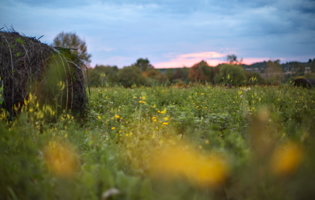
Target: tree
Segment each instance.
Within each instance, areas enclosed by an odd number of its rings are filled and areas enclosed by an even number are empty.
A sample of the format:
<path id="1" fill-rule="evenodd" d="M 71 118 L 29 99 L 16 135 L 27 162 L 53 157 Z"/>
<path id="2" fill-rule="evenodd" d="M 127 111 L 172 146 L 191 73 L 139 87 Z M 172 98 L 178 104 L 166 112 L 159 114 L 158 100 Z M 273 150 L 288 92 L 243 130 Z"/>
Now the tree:
<path id="1" fill-rule="evenodd" d="M 90 63 L 91 62 L 90 57 L 91 59 L 91 54 L 88 54 L 87 51 L 87 47 L 85 41 L 81 39 L 74 33 L 68 32 L 70 33 L 60 32 L 55 38 L 53 42 L 52 46 L 61 48 L 70 49 L 73 54 L 78 56 L 86 65 Z"/>
<path id="2" fill-rule="evenodd" d="M 153 65 L 151 65 L 149 60 L 147 58 L 143 59 L 144 58 L 139 58 L 135 64 L 132 65 L 139 67 L 142 72 L 144 72 L 149 69 L 153 69 L 154 68 Z"/>
<path id="3" fill-rule="evenodd" d="M 116 66 L 112 66 L 96 65 L 95 68 L 89 68 L 88 70 L 89 80 L 90 86 L 95 87 L 101 87 L 109 85 L 110 86 L 114 86 L 112 85 L 118 84 L 118 67 Z"/>
<path id="4" fill-rule="evenodd" d="M 280 60 L 273 60 L 275 61 L 269 60 L 266 64 L 266 66 L 264 70 L 264 77 L 267 83 L 274 84 L 280 84 L 284 77 L 283 70 L 280 64 Z"/>
<path id="5" fill-rule="evenodd" d="M 177 68 L 173 74 L 171 75 L 170 80 L 170 81 L 174 83 L 175 82 L 179 82 L 188 83 L 189 80 L 188 77 L 190 69 L 186 67 L 182 67 L 184 68 Z"/>
<path id="6" fill-rule="evenodd" d="M 258 84 L 262 84 L 266 81 L 260 76 L 262 75 L 258 72 L 256 71 L 251 72 L 245 71 L 245 76 L 246 74 L 248 84 L 252 84 L 253 85 Z"/>
<path id="7" fill-rule="evenodd" d="M 238 62 L 237 60 L 237 56 L 233 54 L 229 54 L 231 55 L 227 55 L 227 61 L 231 64 Z"/>
<path id="8" fill-rule="evenodd" d="M 147 84 L 146 83 L 146 78 L 143 76 L 141 71 L 138 66 L 132 65 L 134 66 L 125 67 L 122 69 L 120 69 L 118 73 L 119 81 L 124 87 L 130 87 L 135 84 L 135 85 L 139 86 Z"/>
<path id="9" fill-rule="evenodd" d="M 166 79 L 166 77 L 162 74 L 161 73 L 161 72 L 153 68 L 148 70 L 144 72 L 142 72 L 142 73 L 144 77 L 148 78 L 148 80 L 150 84 L 150 85 L 154 85 L 155 84 L 164 82 Z"/>
<path id="10" fill-rule="evenodd" d="M 235 54 L 229 54 L 231 55 L 227 55 L 227 62 L 228 60 L 229 64 L 233 65 L 232 64 L 236 65 L 234 64 L 241 65 L 243 61 L 242 57 L 238 62 L 237 57 Z"/>
<path id="11" fill-rule="evenodd" d="M 213 82 L 213 78 L 214 76 L 212 67 L 210 67 L 206 61 L 202 60 L 202 61 L 194 65 L 190 68 L 188 78 L 191 80 L 189 81 L 198 82 L 203 82 L 201 83 L 209 82 Z"/>
<path id="12" fill-rule="evenodd" d="M 242 67 L 238 65 L 223 64 L 219 66 L 219 73 L 216 74 L 214 78 L 216 84 L 227 84 L 237 86 L 245 84 L 247 80 L 246 79 L 245 71 L 244 71 L 243 67 Z"/>

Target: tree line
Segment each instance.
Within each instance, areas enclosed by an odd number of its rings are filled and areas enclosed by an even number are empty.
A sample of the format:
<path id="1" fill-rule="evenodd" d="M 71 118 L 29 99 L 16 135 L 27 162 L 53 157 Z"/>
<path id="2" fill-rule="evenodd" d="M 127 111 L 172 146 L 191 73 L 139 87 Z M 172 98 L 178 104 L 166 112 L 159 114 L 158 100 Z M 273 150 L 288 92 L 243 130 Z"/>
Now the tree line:
<path id="1" fill-rule="evenodd" d="M 307 65 L 309 69 L 305 75 L 306 65 L 302 63 L 294 62 L 284 64 L 280 64 L 280 60 L 271 60 L 253 64 L 253 70 L 245 70 L 248 66 L 242 64 L 242 59 L 238 60 L 236 55 L 227 55 L 227 62 L 215 66 L 210 66 L 207 62 L 203 60 L 190 67 L 163 69 L 156 69 L 147 58 L 140 58 L 134 63 L 121 69 L 116 66 L 104 65 L 97 65 L 93 68 L 88 68 L 86 72 L 88 76 L 88 84 L 92 87 L 100 87 L 120 85 L 125 87 L 140 86 L 167 85 L 175 84 L 180 85 L 185 85 L 191 83 L 211 84 L 233 86 L 264 84 L 278 84 L 289 81 L 298 76 L 303 76 L 307 78 L 315 78 L 315 59 L 310 59 Z M 61 32 L 55 38 L 52 46 L 60 48 L 65 48 L 70 49 L 72 53 L 77 55 L 86 64 L 90 63 L 91 55 L 87 53 L 87 47 L 85 41 L 81 39 L 74 33 L 67 33 Z"/>
<path id="2" fill-rule="evenodd" d="M 130 66 L 127 66 L 120 69 L 116 66 L 111 66 L 97 65 L 93 68 L 89 68 L 88 70 L 90 86 L 97 87 L 120 85 L 127 87 L 138 86 L 169 85 L 173 84 L 182 85 L 192 83 L 199 83 L 203 84 L 208 83 L 233 86 L 237 86 L 249 84 L 264 84 L 264 79 L 256 72 L 246 72 L 242 66 L 238 64 L 221 64 L 216 67 L 209 66 L 207 62 L 203 60 L 189 68 L 187 67 L 166 69 L 162 70 L 154 68 L 147 58 L 139 58 L 135 63 Z"/>

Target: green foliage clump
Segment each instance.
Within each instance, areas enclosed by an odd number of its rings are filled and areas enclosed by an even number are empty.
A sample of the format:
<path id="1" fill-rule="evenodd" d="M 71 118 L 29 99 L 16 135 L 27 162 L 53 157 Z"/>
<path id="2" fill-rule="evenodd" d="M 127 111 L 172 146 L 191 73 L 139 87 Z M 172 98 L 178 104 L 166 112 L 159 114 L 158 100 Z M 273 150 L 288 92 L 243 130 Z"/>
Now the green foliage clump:
<path id="1" fill-rule="evenodd" d="M 118 75 L 120 84 L 125 87 L 131 87 L 132 85 L 136 85 L 140 86 L 142 85 L 146 85 L 146 80 L 141 71 L 137 66 L 131 66 L 127 67 L 122 68 L 124 69 L 119 70 Z"/>
<path id="2" fill-rule="evenodd" d="M 216 74 L 214 78 L 214 82 L 217 84 L 226 84 L 236 86 L 244 85 L 247 82 L 245 73 L 244 69 L 241 66 L 237 65 L 236 65 L 223 64 L 219 66 L 219 73 Z"/>

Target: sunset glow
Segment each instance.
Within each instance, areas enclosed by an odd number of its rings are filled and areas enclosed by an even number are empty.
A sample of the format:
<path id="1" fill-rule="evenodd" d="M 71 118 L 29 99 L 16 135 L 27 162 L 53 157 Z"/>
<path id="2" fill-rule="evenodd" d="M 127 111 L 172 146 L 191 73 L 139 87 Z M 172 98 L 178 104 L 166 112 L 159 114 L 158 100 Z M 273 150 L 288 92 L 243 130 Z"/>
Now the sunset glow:
<path id="1" fill-rule="evenodd" d="M 154 63 L 152 64 L 157 68 L 175 68 L 186 67 L 190 67 L 199 62 L 203 60 L 207 62 L 209 66 L 218 66 L 216 65 L 223 63 L 227 63 L 226 58 L 228 54 L 224 54 L 216 52 L 201 52 L 197 53 L 183 54 L 175 56 L 168 61 L 164 62 Z M 239 62 L 242 59 L 242 63 L 244 64 L 248 64 L 248 65 L 253 63 L 265 61 L 270 60 L 269 58 L 247 58 L 243 59 L 243 58 L 238 58 Z"/>

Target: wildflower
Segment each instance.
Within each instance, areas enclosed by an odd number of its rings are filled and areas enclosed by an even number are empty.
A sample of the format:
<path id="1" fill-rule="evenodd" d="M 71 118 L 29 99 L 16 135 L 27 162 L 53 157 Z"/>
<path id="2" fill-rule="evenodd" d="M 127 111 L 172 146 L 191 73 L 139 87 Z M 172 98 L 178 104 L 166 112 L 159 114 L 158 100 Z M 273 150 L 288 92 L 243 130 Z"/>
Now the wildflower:
<path id="1" fill-rule="evenodd" d="M 206 93 L 201 93 L 201 95 L 204 95 Z"/>
<path id="2" fill-rule="evenodd" d="M 121 118 L 119 115 L 115 114 L 115 118 L 119 119 L 120 118 Z"/>
<path id="3" fill-rule="evenodd" d="M 178 176 L 178 175 L 186 177 L 194 183 L 200 186 L 209 186 L 214 188 L 222 184 L 225 180 L 228 174 L 228 166 L 226 161 L 224 157 L 216 154 L 206 154 L 202 155 L 191 147 L 187 145 L 178 144 L 165 147 L 158 151 L 153 153 L 152 158 L 149 163 L 150 163 L 152 175 L 158 175 L 155 177 L 161 178 L 164 174 L 165 178 L 170 178 Z"/>
<path id="4" fill-rule="evenodd" d="M 115 130 L 117 128 L 115 127 L 111 127 L 112 130 Z"/>
<path id="5" fill-rule="evenodd" d="M 164 114 L 166 113 L 166 109 L 162 110 L 164 111 L 159 111 L 159 113 Z"/>
<path id="6" fill-rule="evenodd" d="M 155 123 L 157 121 L 157 117 L 152 117 L 152 119 Z"/>
<path id="7" fill-rule="evenodd" d="M 296 171 L 299 166 L 301 163 L 303 155 L 301 148 L 299 145 L 293 142 L 289 142 L 287 143 L 282 145 L 276 149 L 271 159 L 271 169 L 274 174 L 279 175 L 287 175 L 291 174 Z"/>
<path id="8" fill-rule="evenodd" d="M 137 102 L 144 104 L 147 102 L 141 100 Z"/>
<path id="9" fill-rule="evenodd" d="M 98 120 L 101 120 L 102 119 L 100 115 L 97 116 Z"/>
<path id="10" fill-rule="evenodd" d="M 74 175 L 79 166 L 78 163 L 79 165 L 78 157 L 74 149 L 74 148 L 69 145 L 62 143 L 53 141 L 48 144 L 46 149 L 44 151 L 44 156 L 46 164 L 50 171 L 59 176 L 70 176 Z"/>
<path id="11" fill-rule="evenodd" d="M 162 125 L 168 125 L 168 122 L 163 122 Z"/>

